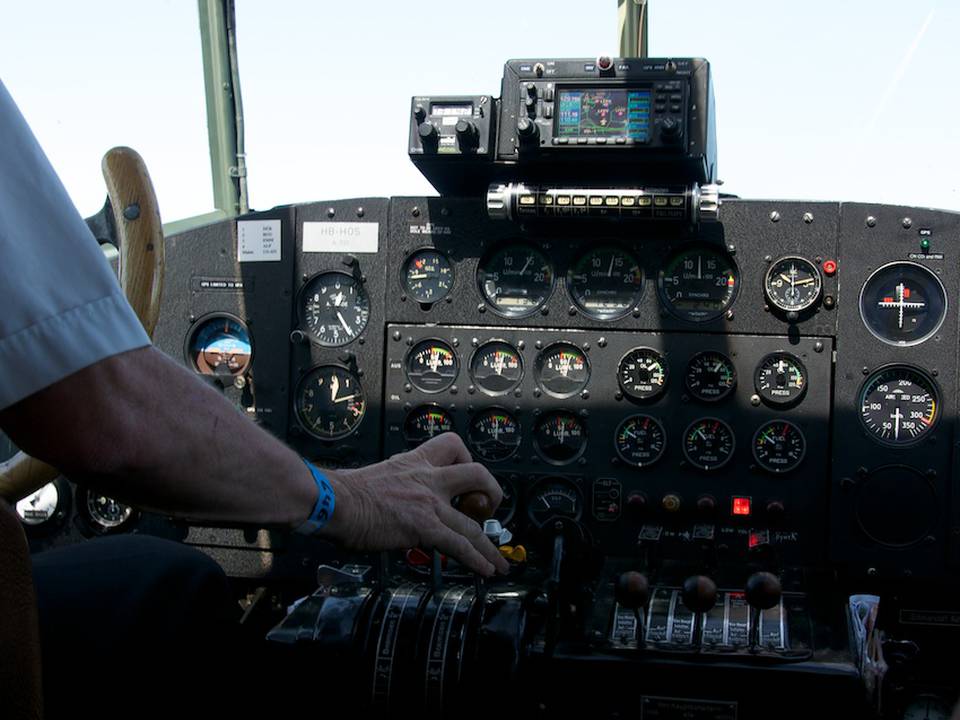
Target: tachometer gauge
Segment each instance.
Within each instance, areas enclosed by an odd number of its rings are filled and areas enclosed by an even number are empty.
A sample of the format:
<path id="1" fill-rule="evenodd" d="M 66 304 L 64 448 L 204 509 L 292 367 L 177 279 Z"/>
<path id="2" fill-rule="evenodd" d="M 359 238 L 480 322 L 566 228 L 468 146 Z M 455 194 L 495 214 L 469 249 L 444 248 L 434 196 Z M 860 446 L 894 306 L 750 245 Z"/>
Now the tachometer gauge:
<path id="1" fill-rule="evenodd" d="M 513 345 L 504 341 L 493 340 L 482 345 L 474 352 L 470 362 L 470 372 L 473 382 L 482 391 L 493 396 L 507 394 L 518 386 L 523 376 L 523 361 L 521 356 Z"/>
<path id="2" fill-rule="evenodd" d="M 314 276 L 303 288 L 300 309 L 301 319 L 310 337 L 321 346 L 334 347 L 346 345 L 359 337 L 366 327 L 369 319 L 369 300 L 362 282 L 352 274 L 336 271 L 327 271 Z"/>
<path id="3" fill-rule="evenodd" d="M 586 316 L 599 320 L 613 320 L 628 314 L 639 300 L 642 293 L 644 276 L 638 261 L 631 253 L 616 247 L 602 247 L 590 251 L 579 258 L 569 271 L 567 282 L 568 289 L 574 302 Z"/>
<path id="4" fill-rule="evenodd" d="M 723 354 L 715 351 L 704 351 L 692 357 L 688 364 L 685 377 L 685 384 L 688 391 L 695 399 L 705 402 L 716 402 L 726 397 L 736 388 L 737 376 L 735 368 L 731 360 Z"/>
<path id="5" fill-rule="evenodd" d="M 459 361 L 455 352 L 447 343 L 440 340 L 428 339 L 418 343 L 409 351 L 405 362 L 406 372 L 409 382 L 415 387 L 423 392 L 432 393 L 440 392 L 450 387 L 456 380 L 459 369 Z"/>
<path id="6" fill-rule="evenodd" d="M 937 423 L 940 409 L 939 393 L 935 383 L 925 372 L 909 366 L 897 365 L 883 368 L 873 373 L 864 384 L 860 392 L 860 410 L 861 422 L 869 434 L 882 443 L 899 447 L 912 445 L 922 440 Z"/>
<path id="7" fill-rule="evenodd" d="M 478 271 L 478 283 L 484 298 L 494 311 L 506 317 L 517 318 L 532 314 L 545 304 L 552 292 L 554 277 L 553 267 L 545 255 L 535 248 L 525 245 L 512 245 L 497 249 L 481 262 Z"/>
<path id="8" fill-rule="evenodd" d="M 947 307 L 947 297 L 943 284 L 935 274 L 923 266 L 908 262 L 894 262 L 877 269 L 868 279 L 861 290 L 860 299 L 860 311 L 863 322 L 871 333 L 879 339 L 891 345 L 908 346 L 921 343 L 937 332 L 944 321 Z"/>
<path id="9" fill-rule="evenodd" d="M 442 433 L 453 431 L 454 427 L 453 421 L 449 413 L 441 407 L 434 405 L 425 405 L 412 409 L 405 419 L 403 429 L 404 437 L 410 447 L 415 447 Z"/>
<path id="10" fill-rule="evenodd" d="M 474 416 L 468 431 L 468 442 L 472 450 L 480 459 L 490 462 L 502 461 L 509 458 L 515 454 L 519 448 L 521 440 L 520 426 L 517 420 L 508 411 L 498 408 L 490 408 L 480 412 Z"/>
<path id="11" fill-rule="evenodd" d="M 704 322 L 720 317 L 735 300 L 739 286 L 738 272 L 732 259 L 722 252 L 707 248 L 694 248 L 680 251 L 670 259 L 659 275 L 658 288 L 662 302 L 669 311 L 680 319 L 692 322 Z"/>
<path id="12" fill-rule="evenodd" d="M 713 470 L 723 467 L 732 459 L 735 446 L 735 437 L 731 428 L 722 420 L 715 418 L 703 418 L 692 423 L 686 430 L 683 437 L 683 451 L 686 458 L 694 467 L 703 470 Z"/>
<path id="13" fill-rule="evenodd" d="M 775 420 L 766 423 L 759 428 L 753 437 L 753 455 L 759 466 L 770 472 L 780 474 L 794 470 L 803 460 L 806 450 L 806 440 L 801 430 L 793 423 L 783 420 Z"/>
<path id="14" fill-rule="evenodd" d="M 803 363 L 794 355 L 784 352 L 777 352 L 765 356 L 755 371 L 755 389 L 763 401 L 773 406 L 786 407 L 798 404 L 805 394 L 807 387 L 807 373 Z"/>
<path id="15" fill-rule="evenodd" d="M 788 256 L 773 262 L 766 274 L 764 282 L 764 290 L 768 301 L 775 309 L 785 313 L 799 313 L 810 308 L 819 300 L 822 289 L 822 280 L 820 272 L 814 264 L 805 258 L 794 256 Z"/>
<path id="16" fill-rule="evenodd" d="M 649 348 L 635 348 L 627 353 L 619 362 L 618 371 L 618 379 L 620 387 L 625 395 L 636 400 L 647 401 L 657 398 L 666 390 L 668 377 L 668 368 L 663 356 L 658 352 Z"/>
<path id="17" fill-rule="evenodd" d="M 358 378 L 346 368 L 334 365 L 325 365 L 313 369 L 300 381 L 295 400 L 296 413 L 301 425 L 312 435 L 325 441 L 345 437 L 356 430 L 363 418 L 366 406 L 364 392 Z"/>
<path id="18" fill-rule="evenodd" d="M 560 519 L 579 520 L 582 512 L 582 500 L 579 490 L 571 482 L 561 479 L 547 479 L 537 484 L 532 491 L 527 505 L 529 518 L 538 527 L 542 527 L 552 520 Z"/>
<path id="19" fill-rule="evenodd" d="M 92 489 L 86 489 L 82 492 L 85 497 L 80 505 L 87 520 L 95 531 L 99 533 L 108 533 L 117 532 L 124 528 L 135 519 L 135 512 L 132 507 L 104 495 Z"/>
<path id="20" fill-rule="evenodd" d="M 587 433 L 583 423 L 576 415 L 567 411 L 554 411 L 545 414 L 538 419 L 534 429 L 534 444 L 535 448 L 542 458 L 548 462 L 559 465 L 566 464 L 575 460 L 582 455 L 586 447 Z"/>
<path id="21" fill-rule="evenodd" d="M 247 371 L 252 357 L 252 344 L 248 329 L 240 320 L 224 314 L 217 314 L 201 319 L 189 333 L 186 351 L 187 359 L 199 373 L 210 375 L 239 376 Z"/>
<path id="22" fill-rule="evenodd" d="M 444 253 L 429 248 L 416 251 L 408 257 L 404 264 L 402 276 L 404 288 L 408 295 L 418 302 L 423 303 L 436 303 L 448 295 L 452 288 L 454 279 L 454 271 L 449 259 Z"/>
<path id="23" fill-rule="evenodd" d="M 576 394 L 584 389 L 590 379 L 590 365 L 585 353 L 572 343 L 560 342 L 549 346 L 541 352 L 536 361 L 536 375 L 538 383 L 545 393 L 555 397 L 566 398 Z"/>
<path id="24" fill-rule="evenodd" d="M 615 437 L 615 447 L 617 454 L 623 462 L 635 467 L 646 467 L 660 459 L 664 452 L 666 443 L 666 433 L 660 421 L 648 415 L 634 415 L 623 420 L 617 429 Z"/>

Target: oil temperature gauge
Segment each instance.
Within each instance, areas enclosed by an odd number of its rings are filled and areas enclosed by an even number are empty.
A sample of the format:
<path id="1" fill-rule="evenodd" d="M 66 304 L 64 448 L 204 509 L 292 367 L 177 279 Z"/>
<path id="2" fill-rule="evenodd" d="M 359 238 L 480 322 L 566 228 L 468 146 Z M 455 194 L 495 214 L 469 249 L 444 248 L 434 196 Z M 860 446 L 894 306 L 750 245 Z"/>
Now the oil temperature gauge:
<path id="1" fill-rule="evenodd" d="M 566 480 L 557 478 L 544 480 L 537 484 L 532 491 L 528 504 L 528 514 L 531 521 L 538 527 L 544 527 L 549 521 L 562 518 L 576 521 L 580 518 L 582 511 L 582 501 L 580 493 L 576 486 Z"/>
<path id="2" fill-rule="evenodd" d="M 753 454 L 758 465 L 769 472 L 780 474 L 788 472 L 799 466 L 803 459 L 806 451 L 806 440 L 801 430 L 791 422 L 784 420 L 775 420 L 764 424 L 756 432 L 753 439 Z"/>
<path id="3" fill-rule="evenodd" d="M 802 362 L 794 355 L 784 352 L 777 352 L 765 356 L 755 371 L 755 388 L 762 400 L 770 405 L 781 407 L 788 407 L 799 403 L 805 394 L 807 387 L 807 372 Z"/>
<path id="4" fill-rule="evenodd" d="M 703 418 L 692 423 L 685 432 L 683 438 L 683 451 L 686 458 L 694 467 L 703 470 L 713 470 L 721 468 L 732 459 L 735 446 L 735 437 L 731 428 L 722 420 L 715 418 Z"/>
<path id="5" fill-rule="evenodd" d="M 769 268 L 764 281 L 764 289 L 768 301 L 775 309 L 785 313 L 799 313 L 810 308 L 819 300 L 822 289 L 822 280 L 820 272 L 814 264 L 805 258 L 794 256 L 788 256 L 775 261 Z"/>
<path id="6" fill-rule="evenodd" d="M 424 405 L 410 411 L 405 420 L 403 428 L 404 437 L 410 447 L 415 447 L 440 434 L 453 431 L 454 427 L 452 418 L 447 411 L 437 405 Z"/>
<path id="7" fill-rule="evenodd" d="M 402 276 L 403 286 L 408 295 L 418 302 L 426 304 L 438 302 L 448 295 L 452 288 L 454 277 L 454 271 L 449 259 L 444 253 L 430 248 L 426 248 L 417 251 L 410 255 L 404 264 Z"/>
<path id="8" fill-rule="evenodd" d="M 656 462 L 664 453 L 666 442 L 666 434 L 660 421 L 648 415 L 634 415 L 623 420 L 617 429 L 615 437 L 615 447 L 617 454 L 623 462 L 635 467 L 646 467 Z"/>
<path id="9" fill-rule="evenodd" d="M 482 391 L 493 396 L 507 394 L 518 386 L 523 376 L 523 359 L 513 345 L 504 341 L 494 340 L 481 345 L 474 353 L 470 362 L 470 372 L 473 382 Z"/>
<path id="10" fill-rule="evenodd" d="M 688 363 L 685 378 L 685 384 L 688 391 L 695 399 L 705 402 L 716 402 L 728 396 L 736 388 L 737 376 L 735 368 L 731 360 L 723 354 L 715 351 L 706 351 L 696 354 Z"/>
<path id="11" fill-rule="evenodd" d="M 495 462 L 505 460 L 515 454 L 519 448 L 521 439 L 520 426 L 515 417 L 505 410 L 498 408 L 490 408 L 479 413 L 473 418 L 468 431 L 468 441 L 471 448 L 478 457 L 489 462 Z"/>
<path id="12" fill-rule="evenodd" d="M 427 393 L 436 393 L 447 389 L 455 382 L 459 369 L 459 361 L 455 352 L 447 343 L 440 340 L 429 339 L 420 342 L 413 347 L 408 354 L 405 363 L 408 380 L 416 388 Z"/>
<path id="13" fill-rule="evenodd" d="M 633 399 L 643 401 L 653 400 L 662 394 L 666 389 L 668 376 L 668 369 L 663 356 L 658 352 L 649 348 L 635 348 L 627 353 L 620 361 L 618 368 L 618 378 L 620 387 L 625 395 Z"/>
<path id="14" fill-rule="evenodd" d="M 538 453 L 548 462 L 559 465 L 570 463 L 582 455 L 586 447 L 587 435 L 583 422 L 575 415 L 567 411 L 556 411 L 545 414 L 537 421 L 534 431 L 534 446 Z"/>
<path id="15" fill-rule="evenodd" d="M 536 359 L 536 373 L 538 382 L 543 391 L 554 397 L 561 398 L 571 397 L 584 389 L 590 379 L 590 365 L 585 353 L 572 343 L 560 342 L 545 348 Z"/>

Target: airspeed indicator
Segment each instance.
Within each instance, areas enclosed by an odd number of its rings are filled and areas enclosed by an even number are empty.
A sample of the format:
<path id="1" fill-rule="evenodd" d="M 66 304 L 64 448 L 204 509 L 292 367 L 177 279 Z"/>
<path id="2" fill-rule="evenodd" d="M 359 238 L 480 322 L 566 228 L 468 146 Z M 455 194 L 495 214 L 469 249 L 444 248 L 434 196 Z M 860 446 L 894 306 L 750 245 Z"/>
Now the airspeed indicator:
<path id="1" fill-rule="evenodd" d="M 939 393 L 933 380 L 919 369 L 908 366 L 897 365 L 880 369 L 868 378 L 860 392 L 860 415 L 863 426 L 871 436 L 886 445 L 899 446 L 913 445 L 923 439 L 936 424 L 939 418 Z"/>

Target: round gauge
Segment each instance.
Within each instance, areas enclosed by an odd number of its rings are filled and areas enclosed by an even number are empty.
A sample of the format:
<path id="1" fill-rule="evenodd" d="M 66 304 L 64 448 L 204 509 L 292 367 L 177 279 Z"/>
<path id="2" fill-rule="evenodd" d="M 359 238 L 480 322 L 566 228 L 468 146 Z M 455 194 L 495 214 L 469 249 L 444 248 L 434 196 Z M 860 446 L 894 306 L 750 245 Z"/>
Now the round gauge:
<path id="1" fill-rule="evenodd" d="M 503 492 L 501 502 L 494 514 L 494 518 L 498 520 L 504 526 L 508 524 L 514 517 L 517 506 L 517 496 L 516 489 L 512 481 L 506 478 L 499 476 L 495 476 Z"/>
<path id="2" fill-rule="evenodd" d="M 663 356 L 658 352 L 649 348 L 636 348 L 631 350 L 620 360 L 618 368 L 618 379 L 620 387 L 625 395 L 635 400 L 648 401 L 660 396 L 666 389 L 668 377 L 668 369 Z"/>
<path id="3" fill-rule="evenodd" d="M 871 333 L 879 339 L 889 344 L 901 346 L 915 345 L 923 342 L 938 331 L 945 318 L 947 306 L 947 296 L 942 282 L 928 269 L 915 263 L 905 262 L 894 262 L 877 269 L 867 280 L 860 293 L 860 311 L 863 322 Z"/>
<path id="4" fill-rule="evenodd" d="M 579 490 L 571 482 L 561 479 L 548 479 L 540 482 L 532 490 L 528 504 L 528 514 L 532 522 L 538 527 L 542 527 L 551 520 L 562 518 L 576 521 L 580 518 L 582 510 L 582 502 Z"/>
<path id="5" fill-rule="evenodd" d="M 511 245 L 497 249 L 481 262 L 478 271 L 478 282 L 483 297 L 496 312 L 506 317 L 516 318 L 532 314 L 545 304 L 552 292 L 554 275 L 551 263 L 543 253 L 533 247 L 524 245 Z"/>
<path id="6" fill-rule="evenodd" d="M 820 272 L 814 264 L 805 258 L 794 256 L 788 256 L 773 262 L 767 272 L 764 282 L 764 289 L 768 302 L 776 309 L 785 313 L 799 313 L 810 308 L 819 300 L 822 289 L 822 280 Z"/>
<path id="7" fill-rule="evenodd" d="M 659 275 L 659 291 L 662 303 L 676 317 L 691 322 L 705 322 L 720 317 L 735 300 L 739 286 L 738 271 L 731 257 L 719 251 L 706 248 L 693 248 L 680 251 L 671 258 Z"/>
<path id="8" fill-rule="evenodd" d="M 683 451 L 686 458 L 692 465 L 701 470 L 713 470 L 723 467 L 732 459 L 735 446 L 735 438 L 732 429 L 724 422 L 716 418 L 703 418 L 692 423 L 686 430 L 683 437 Z"/>
<path id="9" fill-rule="evenodd" d="M 437 302 L 447 296 L 452 288 L 454 277 L 453 267 L 448 257 L 443 253 L 434 249 L 426 248 L 417 251 L 410 255 L 404 263 L 402 276 L 403 286 L 408 295 L 418 302 L 427 304 Z"/>
<path id="10" fill-rule="evenodd" d="M 23 524 L 29 527 L 34 528 L 48 524 L 57 519 L 57 514 L 60 510 L 61 494 L 56 482 L 50 482 L 16 503 L 16 511 Z"/>
<path id="11" fill-rule="evenodd" d="M 569 463 L 580 457 L 586 448 L 587 436 L 586 428 L 580 419 L 572 413 L 565 411 L 554 411 L 545 414 L 538 419 L 534 429 L 534 446 L 538 453 L 548 462 L 559 465 Z"/>
<path id="12" fill-rule="evenodd" d="M 405 418 L 403 429 L 404 437 L 410 447 L 415 447 L 440 434 L 453 431 L 454 427 L 452 418 L 447 411 L 437 405 L 424 405 L 411 410 Z"/>
<path id="13" fill-rule="evenodd" d="M 250 365 L 252 354 L 252 345 L 249 332 L 245 324 L 236 318 L 223 314 L 204 317 L 194 325 L 189 334 L 186 349 L 187 360 L 197 371 L 205 375 L 236 376 L 244 374 Z"/>
<path id="14" fill-rule="evenodd" d="M 301 319 L 311 337 L 321 346 L 334 347 L 346 345 L 359 337 L 366 327 L 369 319 L 369 300 L 361 280 L 348 273 L 336 271 L 327 271 L 314 276 L 303 288 L 300 306 Z"/>
<path id="15" fill-rule="evenodd" d="M 520 383 L 523 373 L 523 359 L 513 345 L 504 341 L 494 340 L 481 345 L 474 353 L 470 362 L 470 374 L 475 385 L 488 395 L 503 395 L 515 389 Z"/>
<path id="16" fill-rule="evenodd" d="M 483 460 L 490 462 L 501 461 L 507 459 L 516 453 L 519 448 L 521 440 L 520 427 L 515 417 L 505 410 L 498 408 L 490 408 L 477 413 L 471 422 L 468 432 L 468 442 L 474 453 Z"/>
<path id="17" fill-rule="evenodd" d="M 134 512 L 133 508 L 101 494 L 91 489 L 85 491 L 86 497 L 84 505 L 89 519 L 98 531 L 103 532 L 117 531 L 132 519 Z"/>
<path id="18" fill-rule="evenodd" d="M 785 407 L 797 404 L 805 395 L 807 387 L 807 376 L 805 367 L 797 356 L 784 352 L 777 352 L 765 356 L 755 371 L 755 388 L 763 401 L 774 406 Z"/>
<path id="19" fill-rule="evenodd" d="M 574 302 L 586 316 L 598 320 L 613 320 L 628 314 L 639 301 L 643 290 L 644 275 L 638 261 L 631 253 L 616 247 L 600 247 L 582 255 L 569 270 L 567 284 L 570 295 Z"/>
<path id="20" fill-rule="evenodd" d="M 405 363 L 407 377 L 410 383 L 419 390 L 428 393 L 436 393 L 448 389 L 455 381 L 459 371 L 459 360 L 453 349 L 444 341 L 433 339 L 428 339 L 417 343 L 407 355 Z"/>
<path id="21" fill-rule="evenodd" d="M 921 694 L 912 699 L 908 704 L 903 713 L 902 720 L 948 720 L 952 714 L 951 705 L 944 699 L 938 696 L 929 694 Z"/>
<path id="22" fill-rule="evenodd" d="M 623 420 L 617 429 L 615 437 L 615 449 L 621 460 L 634 467 L 644 467 L 653 464 L 663 455 L 666 444 L 666 433 L 660 421 L 648 415 L 634 415 Z"/>
<path id="23" fill-rule="evenodd" d="M 806 440 L 801 430 L 793 423 L 783 420 L 775 420 L 766 423 L 759 428 L 753 437 L 753 455 L 759 466 L 770 472 L 780 474 L 794 470 L 803 460 L 806 450 Z"/>
<path id="24" fill-rule="evenodd" d="M 590 364 L 584 352 L 571 343 L 562 342 L 547 346 L 536 359 L 536 374 L 538 382 L 543 391 L 554 397 L 565 398 L 576 394 L 585 388 L 590 378 Z"/>
<path id="25" fill-rule="evenodd" d="M 716 402 L 726 397 L 736 388 L 737 376 L 735 368 L 731 360 L 724 354 L 713 351 L 705 351 L 693 356 L 689 362 L 686 370 L 685 383 L 687 390 L 695 399 L 705 402 Z"/>
<path id="26" fill-rule="evenodd" d="M 909 366 L 897 365 L 883 368 L 873 373 L 865 382 L 860 392 L 860 412 L 861 422 L 870 435 L 886 445 L 905 446 L 921 441 L 939 420 L 939 393 L 933 380 L 921 370 Z"/>
<path id="27" fill-rule="evenodd" d="M 344 437 L 354 432 L 362 420 L 366 409 L 365 395 L 357 377 L 345 368 L 333 365 L 325 365 L 314 368 L 301 381 L 296 394 L 295 406 L 299 421 L 310 434 L 320 439 L 331 440 Z"/>

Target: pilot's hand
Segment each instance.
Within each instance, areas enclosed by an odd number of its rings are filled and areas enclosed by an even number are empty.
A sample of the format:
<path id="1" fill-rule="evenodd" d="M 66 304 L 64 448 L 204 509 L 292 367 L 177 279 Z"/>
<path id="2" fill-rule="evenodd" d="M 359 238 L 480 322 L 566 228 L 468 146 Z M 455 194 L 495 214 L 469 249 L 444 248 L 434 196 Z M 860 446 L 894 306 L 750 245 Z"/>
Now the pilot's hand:
<path id="1" fill-rule="evenodd" d="M 507 573 L 508 564 L 484 534 L 479 524 L 451 506 L 452 498 L 478 490 L 488 497 L 494 509 L 502 499 L 501 487 L 483 465 L 474 462 L 460 437 L 453 433 L 444 433 L 433 438 L 411 451 L 396 455 L 385 461 L 358 469 L 330 472 L 329 478 L 336 494 L 336 508 L 323 533 L 351 548 L 370 551 L 416 547 L 434 549 L 453 557 L 472 570 L 485 576 L 492 576 L 496 570 Z"/>

